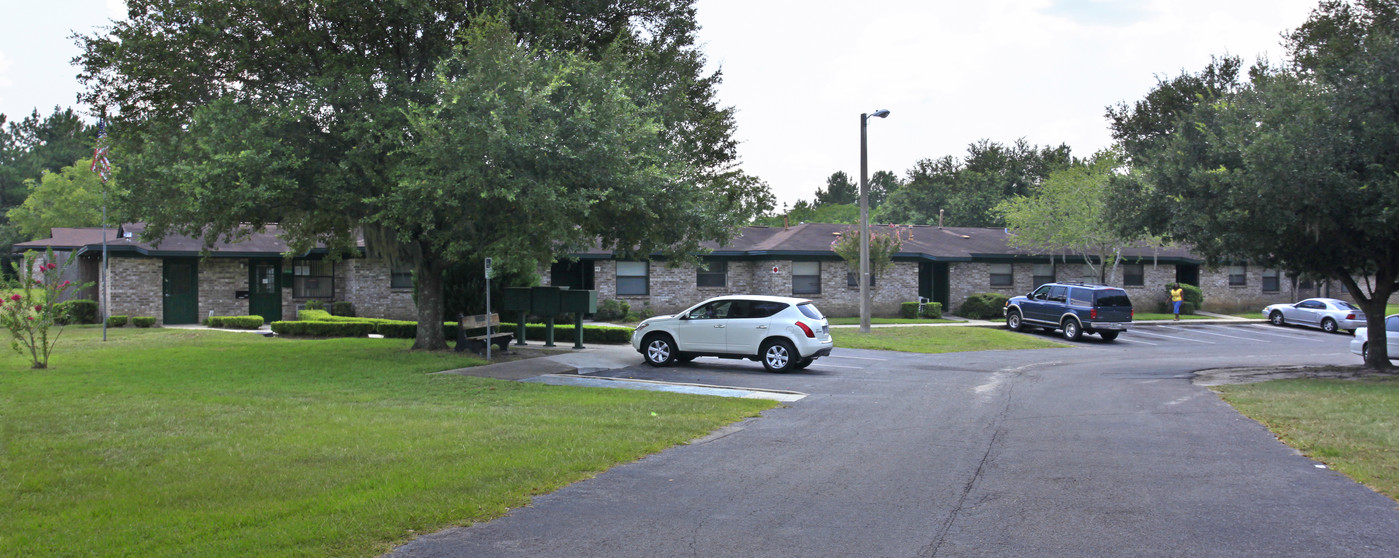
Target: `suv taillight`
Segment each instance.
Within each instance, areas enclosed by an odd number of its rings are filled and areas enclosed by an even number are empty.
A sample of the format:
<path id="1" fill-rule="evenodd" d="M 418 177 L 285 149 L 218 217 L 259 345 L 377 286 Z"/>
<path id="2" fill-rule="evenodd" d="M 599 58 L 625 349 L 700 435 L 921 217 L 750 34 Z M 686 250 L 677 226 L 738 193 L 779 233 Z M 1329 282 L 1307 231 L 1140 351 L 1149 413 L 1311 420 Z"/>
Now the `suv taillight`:
<path id="1" fill-rule="evenodd" d="M 796 324 L 804 333 L 808 338 L 815 338 L 815 334 L 813 330 L 808 326 L 802 322 L 798 321 Z"/>
<path id="2" fill-rule="evenodd" d="M 1090 319 L 1092 319 L 1096 320 L 1097 318 L 1098 312 L 1096 308 L 1092 309 L 1090 309 L 1089 315 Z"/>

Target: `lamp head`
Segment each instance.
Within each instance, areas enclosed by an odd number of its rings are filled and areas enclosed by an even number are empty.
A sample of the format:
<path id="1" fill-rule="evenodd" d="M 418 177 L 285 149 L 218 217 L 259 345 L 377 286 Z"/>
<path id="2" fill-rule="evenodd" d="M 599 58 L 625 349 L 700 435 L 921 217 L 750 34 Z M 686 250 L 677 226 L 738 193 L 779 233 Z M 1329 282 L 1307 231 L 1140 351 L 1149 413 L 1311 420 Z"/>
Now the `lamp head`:
<path id="1" fill-rule="evenodd" d="M 881 109 L 876 111 L 869 116 L 873 117 L 886 118 L 890 113 L 890 111 L 886 109 Z"/>

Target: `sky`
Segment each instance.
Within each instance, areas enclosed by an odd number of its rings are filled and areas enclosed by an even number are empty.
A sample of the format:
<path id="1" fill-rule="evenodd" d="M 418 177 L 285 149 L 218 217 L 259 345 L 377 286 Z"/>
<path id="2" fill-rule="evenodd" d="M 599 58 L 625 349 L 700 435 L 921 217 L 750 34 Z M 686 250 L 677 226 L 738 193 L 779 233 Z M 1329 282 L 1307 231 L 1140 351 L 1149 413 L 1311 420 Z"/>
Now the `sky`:
<path id="1" fill-rule="evenodd" d="M 712 69 L 722 71 L 719 101 L 735 108 L 741 166 L 768 183 L 781 206 L 809 199 L 836 170 L 859 178 L 859 115 L 886 108 L 891 114 L 868 124 L 869 173 L 887 169 L 902 177 L 919 159 L 966 155 L 966 146 L 983 138 L 1008 144 L 1020 138 L 1040 146 L 1068 144 L 1076 155 L 1087 156 L 1112 144 L 1104 113 L 1107 106 L 1141 99 L 1160 78 L 1202 70 L 1212 55 L 1235 54 L 1250 62 L 1264 55 L 1275 61 L 1284 59 L 1280 33 L 1303 24 L 1317 0 L 882 0 L 846 1 L 697 0 L 700 42 Z M 12 23 L 0 37 L 0 113 L 17 120 L 36 108 L 45 116 L 56 106 L 76 106 L 77 68 L 69 63 L 79 50 L 68 37 L 75 32 L 90 33 L 113 18 L 124 17 L 124 0 L 0 0 L 0 20 Z"/>

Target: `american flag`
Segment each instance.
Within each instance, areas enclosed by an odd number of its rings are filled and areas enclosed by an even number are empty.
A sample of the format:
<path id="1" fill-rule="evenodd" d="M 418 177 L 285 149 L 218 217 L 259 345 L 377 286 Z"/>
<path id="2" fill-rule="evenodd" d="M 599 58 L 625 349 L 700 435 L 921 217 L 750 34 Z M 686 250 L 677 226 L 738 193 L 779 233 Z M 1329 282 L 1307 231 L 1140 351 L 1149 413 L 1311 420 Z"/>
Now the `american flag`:
<path id="1" fill-rule="evenodd" d="M 98 121 L 98 134 L 92 159 L 93 159 L 91 170 L 98 173 L 104 183 L 110 178 L 111 166 L 108 157 L 108 148 L 106 140 L 105 121 Z"/>

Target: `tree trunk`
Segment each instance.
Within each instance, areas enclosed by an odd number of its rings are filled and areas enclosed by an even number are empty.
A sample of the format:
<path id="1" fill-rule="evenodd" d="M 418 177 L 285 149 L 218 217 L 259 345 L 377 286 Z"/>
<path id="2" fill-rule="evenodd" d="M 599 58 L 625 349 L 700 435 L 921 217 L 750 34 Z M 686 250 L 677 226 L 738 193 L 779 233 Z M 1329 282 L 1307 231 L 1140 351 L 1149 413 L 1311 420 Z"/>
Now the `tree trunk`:
<path id="1" fill-rule="evenodd" d="M 1368 357 L 1365 361 L 1365 367 L 1380 370 L 1388 370 L 1393 368 L 1387 350 L 1387 332 L 1385 328 L 1385 315 L 1388 299 L 1394 291 L 1394 277 L 1377 277 L 1374 289 L 1367 297 L 1356 281 L 1348 275 L 1342 275 L 1341 280 L 1354 295 L 1360 307 L 1365 312 L 1368 336 L 1367 343 L 1369 348 Z"/>
<path id="2" fill-rule="evenodd" d="M 443 290 L 443 271 L 440 266 L 428 262 L 418 261 L 415 266 L 417 294 L 417 327 L 413 350 L 444 350 L 448 348 L 443 325 L 443 316 L 445 300 Z"/>

